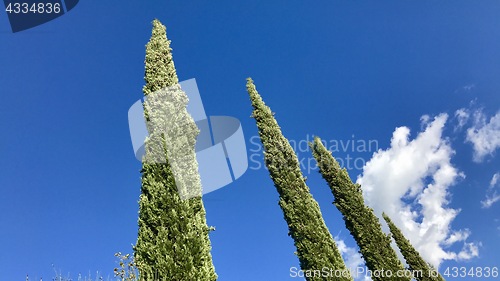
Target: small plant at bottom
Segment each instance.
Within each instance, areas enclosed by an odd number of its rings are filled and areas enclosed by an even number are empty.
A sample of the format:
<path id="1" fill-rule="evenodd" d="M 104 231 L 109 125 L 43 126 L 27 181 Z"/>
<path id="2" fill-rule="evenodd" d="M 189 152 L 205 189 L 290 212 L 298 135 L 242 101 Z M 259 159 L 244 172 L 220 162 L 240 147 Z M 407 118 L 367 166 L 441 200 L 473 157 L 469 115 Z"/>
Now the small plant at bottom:
<path id="1" fill-rule="evenodd" d="M 115 278 L 117 277 L 122 281 L 138 281 L 139 279 L 138 275 L 139 276 L 137 267 L 135 262 L 134 257 L 129 254 L 124 255 L 120 252 L 116 253 L 115 254 L 115 258 L 116 256 L 119 260 L 119 266 L 118 268 L 114 268 L 114 272 Z"/>

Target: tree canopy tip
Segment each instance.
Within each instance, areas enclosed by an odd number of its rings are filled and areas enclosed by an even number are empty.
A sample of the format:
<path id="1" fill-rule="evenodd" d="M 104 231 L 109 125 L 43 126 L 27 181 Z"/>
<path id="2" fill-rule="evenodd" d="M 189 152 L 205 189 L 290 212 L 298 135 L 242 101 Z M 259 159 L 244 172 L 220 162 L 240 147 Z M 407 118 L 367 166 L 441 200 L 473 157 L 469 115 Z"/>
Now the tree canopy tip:
<path id="1" fill-rule="evenodd" d="M 326 148 L 323 144 L 322 139 L 318 136 L 313 136 L 313 140 L 314 141 L 310 142 L 312 148 L 316 149 L 318 146 L 322 147 L 326 149 Z M 330 150 L 329 152 L 331 153 Z"/>
<path id="2" fill-rule="evenodd" d="M 153 19 L 152 23 L 153 29 L 153 33 L 156 30 L 166 31 L 166 27 L 159 19 L 155 18 L 156 19 Z"/>
<path id="3" fill-rule="evenodd" d="M 152 22 L 153 25 L 158 24 L 164 25 L 161 23 L 161 22 L 158 18 L 154 18 Z"/>
<path id="4" fill-rule="evenodd" d="M 321 142 L 321 140 L 319 136 L 315 135 L 313 135 L 313 141 L 309 141 L 308 144 L 311 149 L 314 149 L 317 144 L 318 141 Z"/>

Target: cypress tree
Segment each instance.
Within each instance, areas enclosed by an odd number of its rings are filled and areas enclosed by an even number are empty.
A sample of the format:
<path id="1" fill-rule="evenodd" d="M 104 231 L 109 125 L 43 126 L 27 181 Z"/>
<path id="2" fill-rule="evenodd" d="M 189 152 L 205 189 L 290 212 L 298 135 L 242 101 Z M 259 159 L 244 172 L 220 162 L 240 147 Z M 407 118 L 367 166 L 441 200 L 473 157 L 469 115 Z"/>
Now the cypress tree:
<path id="1" fill-rule="evenodd" d="M 279 204 L 282 210 L 289 229 L 289 235 L 293 238 L 301 268 L 307 280 L 352 280 L 334 240 L 325 224 L 318 204 L 312 196 L 301 172 L 298 159 L 287 139 L 283 136 L 281 130 L 270 109 L 263 101 L 256 88 L 252 79 L 247 78 L 247 90 L 250 96 L 253 108 L 253 116 L 256 121 L 261 141 L 265 150 L 265 162 L 279 195 Z M 338 277 L 327 276 L 316 273 L 324 268 L 345 274 Z"/>
<path id="2" fill-rule="evenodd" d="M 352 182 L 345 168 L 342 170 L 339 164 L 332 155 L 321 142 L 320 138 L 316 137 L 313 142 L 309 144 L 316 160 L 321 174 L 328 184 L 334 196 L 334 204 L 342 214 L 347 229 L 348 229 L 360 248 L 360 252 L 364 259 L 367 267 L 372 273 L 379 272 L 387 273 L 384 277 L 373 274 L 372 279 L 376 281 L 389 280 L 399 281 L 412 279 L 397 276 L 398 272 L 403 272 L 404 268 L 391 245 L 391 238 L 383 232 L 378 219 L 371 208 L 367 207 L 364 203 L 361 186 Z"/>
<path id="3" fill-rule="evenodd" d="M 409 240 L 405 237 L 401 231 L 384 212 L 383 217 L 387 223 L 390 229 L 392 236 L 405 259 L 411 271 L 414 272 L 415 279 L 419 281 L 445 281 L 445 279 L 440 275 L 438 271 L 433 268 L 421 257 L 419 253 L 412 245 Z"/>
<path id="4" fill-rule="evenodd" d="M 145 115 L 149 135 L 145 142 L 145 153 L 142 163 L 141 192 L 139 201 L 138 238 L 134 249 L 136 262 L 140 275 L 140 280 L 217 280 L 210 252 L 209 228 L 206 223 L 206 215 L 201 196 L 201 187 L 194 150 L 195 138 L 199 132 L 193 120 L 186 110 L 187 96 L 180 88 L 165 27 L 158 20 L 154 20 L 151 39 L 146 46 L 145 71 L 145 85 L 142 90 L 146 98 L 144 103 Z M 169 132 L 165 131 L 157 126 L 168 126 Z M 181 161 L 175 161 L 179 154 L 183 157 Z M 167 120 L 175 116 L 176 120 Z M 181 170 L 182 174 L 177 173 Z"/>

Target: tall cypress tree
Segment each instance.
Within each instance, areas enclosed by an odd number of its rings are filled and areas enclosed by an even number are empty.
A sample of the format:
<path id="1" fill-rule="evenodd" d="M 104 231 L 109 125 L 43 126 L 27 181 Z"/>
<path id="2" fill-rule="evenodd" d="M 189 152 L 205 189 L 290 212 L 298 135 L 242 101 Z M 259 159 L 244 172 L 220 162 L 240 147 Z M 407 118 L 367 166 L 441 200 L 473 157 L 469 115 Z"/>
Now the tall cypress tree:
<path id="1" fill-rule="evenodd" d="M 254 109 L 252 115 L 256 121 L 261 141 L 265 150 L 265 162 L 279 195 L 279 204 L 282 210 L 289 229 L 289 234 L 293 239 L 297 250 L 296 253 L 299 259 L 301 267 L 307 280 L 353 280 L 346 268 L 340 253 L 324 221 L 318 204 L 312 196 L 301 172 L 298 159 L 287 139 L 283 136 L 281 130 L 270 109 L 263 101 L 256 88 L 252 79 L 247 78 L 247 89 Z M 322 270 L 324 268 L 341 273 L 345 276 L 335 277 L 318 274 L 314 276 L 313 272 Z"/>
<path id="2" fill-rule="evenodd" d="M 201 187 L 194 150 L 195 138 L 199 132 L 193 120 L 186 111 L 187 95 L 180 89 L 165 26 L 154 19 L 151 39 L 146 46 L 145 71 L 145 85 L 142 90 L 147 99 L 144 106 L 149 135 L 145 142 L 145 154 L 142 165 L 141 192 L 139 202 L 138 237 L 136 246 L 134 247 L 136 263 L 139 270 L 141 280 L 216 280 L 217 276 L 215 272 L 210 251 L 209 229 L 206 223 L 206 215 L 201 196 Z M 176 116 L 177 120 L 165 120 L 164 114 L 170 114 Z M 168 132 L 156 127 L 164 125 L 169 128 Z M 181 161 L 175 161 L 179 153 L 184 157 Z M 183 169 L 183 175 L 176 174 L 176 170 Z M 171 138 L 181 134 L 181 138 Z M 176 123 L 183 125 L 175 127 Z"/>
<path id="3" fill-rule="evenodd" d="M 390 229 L 392 236 L 405 259 L 408 265 L 410 270 L 414 272 L 415 279 L 419 281 L 445 281 L 445 279 L 420 256 L 419 252 L 415 249 L 407 238 L 403 234 L 400 230 L 384 212 L 383 217 L 387 223 Z"/>
<path id="4" fill-rule="evenodd" d="M 334 204 L 342 214 L 347 228 L 357 243 L 364 259 L 367 267 L 372 273 L 379 272 L 383 272 L 387 273 L 384 277 L 380 276 L 372 276 L 372 280 L 392 280 L 396 281 L 409 280 L 411 278 L 397 277 L 398 271 L 403 272 L 404 268 L 391 245 L 391 238 L 383 232 L 378 219 L 371 208 L 367 207 L 364 203 L 361 186 L 352 182 L 346 170 L 341 168 L 339 164 L 321 142 L 320 138 L 316 137 L 310 145 L 314 156 L 318 164 L 319 170 L 325 180 L 328 184 L 334 196 Z"/>

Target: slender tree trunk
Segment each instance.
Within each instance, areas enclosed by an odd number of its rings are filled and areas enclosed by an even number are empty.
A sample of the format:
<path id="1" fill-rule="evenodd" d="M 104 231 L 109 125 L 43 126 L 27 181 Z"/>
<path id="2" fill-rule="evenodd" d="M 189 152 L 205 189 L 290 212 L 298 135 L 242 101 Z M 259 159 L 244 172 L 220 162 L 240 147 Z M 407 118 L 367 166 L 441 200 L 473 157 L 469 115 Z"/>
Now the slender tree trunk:
<path id="1" fill-rule="evenodd" d="M 142 184 L 139 205 L 139 227 L 137 244 L 134 248 L 136 262 L 140 275 L 140 280 L 211 280 L 217 279 L 210 252 L 211 248 L 205 211 L 201 197 L 201 188 L 194 148 L 196 137 L 199 132 L 193 120 L 186 110 L 187 96 L 180 88 L 171 52 L 170 43 L 166 36 L 166 28 L 158 20 L 154 20 L 151 39 L 146 46 L 145 73 L 146 84 L 143 89 L 146 100 L 144 104 L 146 121 L 149 135 L 145 143 L 145 153 L 142 166 Z"/>
<path id="2" fill-rule="evenodd" d="M 279 204 L 282 210 L 289 229 L 289 234 L 293 239 L 297 250 L 296 253 L 299 259 L 301 268 L 307 280 L 352 280 L 334 240 L 325 224 L 318 204 L 312 196 L 301 172 L 298 160 L 289 142 L 283 135 L 269 107 L 265 105 L 251 78 L 247 79 L 247 89 L 254 109 L 252 114 L 256 121 L 261 141 L 265 150 L 265 161 L 271 177 L 279 195 Z M 336 272 L 339 277 L 319 274 L 322 269 L 329 271 Z"/>
<path id="3" fill-rule="evenodd" d="M 384 212 L 383 216 L 389 227 L 392 235 L 397 245 L 404 257 L 411 271 L 414 272 L 415 279 L 419 281 L 445 281 L 445 279 L 440 275 L 438 271 L 431 267 L 420 255 L 418 251 L 414 248 L 410 242 L 397 227 L 388 216 Z"/>
<path id="4" fill-rule="evenodd" d="M 347 228 L 357 243 L 364 259 L 367 267 L 373 274 L 372 279 L 376 281 L 384 281 L 389 280 L 400 281 L 409 280 L 412 278 L 398 277 L 398 272 L 403 272 L 404 268 L 392 246 L 390 237 L 383 232 L 378 219 L 371 208 L 365 206 L 361 188 L 359 185 L 352 182 L 346 170 L 341 168 L 339 164 L 321 142 L 320 138 L 316 137 L 313 143 L 310 144 L 321 174 L 328 184 L 334 196 L 334 204 L 342 214 Z M 375 276 L 376 271 L 377 273 L 385 272 L 384 276 Z"/>

